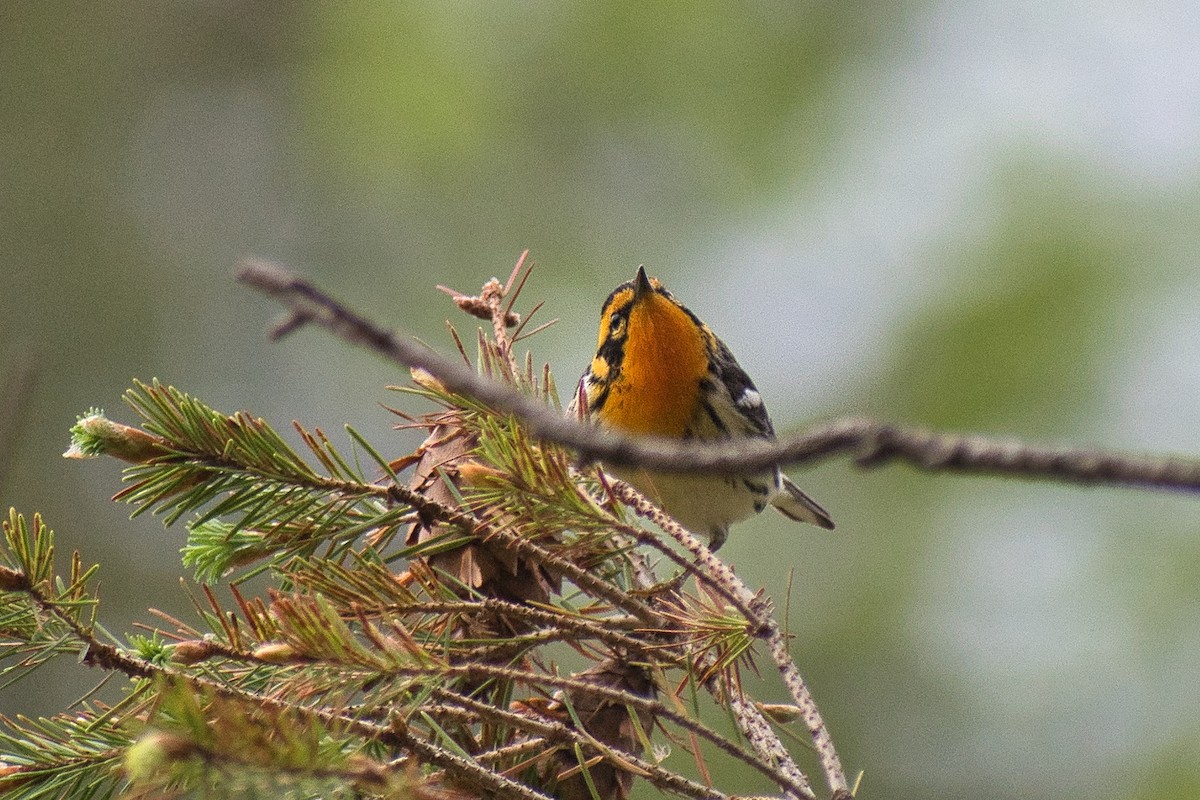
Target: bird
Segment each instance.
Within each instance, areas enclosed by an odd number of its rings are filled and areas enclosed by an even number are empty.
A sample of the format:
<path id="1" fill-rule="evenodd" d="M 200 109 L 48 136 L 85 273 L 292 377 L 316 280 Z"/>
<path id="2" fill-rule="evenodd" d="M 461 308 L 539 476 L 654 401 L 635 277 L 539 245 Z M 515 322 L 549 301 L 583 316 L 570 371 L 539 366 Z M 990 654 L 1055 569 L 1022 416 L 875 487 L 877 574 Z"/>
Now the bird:
<path id="1" fill-rule="evenodd" d="M 701 320 L 641 267 L 634 278 L 617 286 L 602 305 L 596 354 L 579 382 L 569 411 L 599 426 L 631 434 L 650 435 L 685 441 L 775 439 L 774 429 L 760 392 L 726 345 Z M 735 475 L 709 475 L 660 472 L 638 467 L 605 467 L 605 471 L 633 485 L 689 531 L 708 537 L 710 549 L 716 550 L 726 542 L 730 525 L 761 512 L 769 504 L 791 519 L 831 530 L 836 526 L 828 513 L 785 475 L 778 466 L 763 472 Z"/>

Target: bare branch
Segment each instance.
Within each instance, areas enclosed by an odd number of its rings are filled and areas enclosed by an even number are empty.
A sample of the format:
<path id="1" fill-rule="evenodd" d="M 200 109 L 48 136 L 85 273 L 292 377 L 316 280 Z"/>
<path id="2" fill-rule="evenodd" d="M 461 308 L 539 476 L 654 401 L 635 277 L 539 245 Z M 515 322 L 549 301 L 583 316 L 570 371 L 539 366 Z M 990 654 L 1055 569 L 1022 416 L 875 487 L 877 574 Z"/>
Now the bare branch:
<path id="1" fill-rule="evenodd" d="M 796 764 L 762 712 L 748 699 L 738 693 L 730 693 L 728 699 L 730 711 L 739 729 L 757 753 L 769 758 L 779 772 L 789 780 L 794 788 L 788 796 L 804 798 L 810 800 L 815 797 L 806 777 Z"/>
<path id="2" fill-rule="evenodd" d="M 691 553 L 701 569 L 696 573 L 705 575 L 704 580 L 721 586 L 723 597 L 735 599 L 734 605 L 759 636 L 767 641 L 771 655 L 809 733 L 828 785 L 835 799 L 851 796 L 839 756 L 814 699 L 788 651 L 784 634 L 769 610 L 769 602 L 754 594 L 729 566 L 717 558 L 703 543 L 628 484 L 620 481 L 613 481 L 612 488 L 617 497 L 641 516 L 649 519 Z"/>
<path id="3" fill-rule="evenodd" d="M 774 442 L 762 440 L 715 444 L 630 436 L 579 424 L 507 385 L 480 375 L 463 364 L 445 358 L 412 339 L 398 335 L 357 314 L 282 266 L 249 258 L 239 265 L 238 279 L 287 305 L 291 315 L 274 331 L 278 337 L 308 323 L 319 324 L 349 342 L 366 347 L 396 363 L 429 372 L 452 391 L 473 397 L 500 411 L 518 415 L 536 437 L 568 446 L 586 460 L 595 459 L 611 464 L 644 466 L 662 471 L 720 473 L 754 472 L 775 465 L 804 465 L 841 454 L 851 454 L 861 467 L 877 466 L 896 459 L 928 470 L 1002 474 L 1028 478 L 1161 489 L 1200 490 L 1200 459 L 1123 453 L 1094 448 L 1035 446 L 1013 440 L 937 432 L 917 427 L 897 427 L 858 417 L 840 418 Z"/>

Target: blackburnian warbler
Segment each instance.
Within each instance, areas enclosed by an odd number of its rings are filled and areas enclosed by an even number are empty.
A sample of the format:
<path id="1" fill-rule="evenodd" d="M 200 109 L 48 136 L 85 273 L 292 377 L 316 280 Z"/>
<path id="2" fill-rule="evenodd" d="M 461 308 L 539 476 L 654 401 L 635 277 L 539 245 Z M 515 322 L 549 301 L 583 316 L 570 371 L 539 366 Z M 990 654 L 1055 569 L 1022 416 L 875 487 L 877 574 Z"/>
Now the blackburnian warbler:
<path id="1" fill-rule="evenodd" d="M 657 279 L 649 278 L 640 267 L 635 278 L 617 287 L 602 305 L 597 353 L 581 379 L 573 406 L 585 406 L 586 417 L 598 424 L 631 433 L 687 440 L 734 439 L 748 437 L 774 439 L 774 430 L 760 394 L 727 347 L 697 316 L 677 301 Z M 690 531 L 709 536 L 714 551 L 726 540 L 729 525 L 762 511 L 769 503 L 790 518 L 830 529 L 835 526 L 828 514 L 776 468 L 766 473 L 732 476 L 672 474 L 636 468 L 608 470 L 636 487 Z"/>

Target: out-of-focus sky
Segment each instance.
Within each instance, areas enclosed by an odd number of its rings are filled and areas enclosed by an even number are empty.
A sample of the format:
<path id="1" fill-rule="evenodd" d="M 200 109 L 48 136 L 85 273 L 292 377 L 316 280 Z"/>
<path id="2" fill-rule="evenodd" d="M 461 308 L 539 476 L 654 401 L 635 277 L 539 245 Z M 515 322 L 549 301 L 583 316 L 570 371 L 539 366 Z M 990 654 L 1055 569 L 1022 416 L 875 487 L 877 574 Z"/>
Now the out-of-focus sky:
<path id="1" fill-rule="evenodd" d="M 7 391 L 29 365 L 35 384 L 18 424 L 0 442 L 0 505 L 43 512 L 62 544 L 102 564 L 103 620 L 121 635 L 152 606 L 189 613 L 178 582 L 183 533 L 106 501 L 120 485 L 115 463 L 63 461 L 69 425 L 92 405 L 132 422 L 118 398 L 134 377 L 167 381 L 228 412 L 246 408 L 284 428 L 294 418 L 345 443 L 344 422 L 398 454 L 412 444 L 390 431 L 385 386 L 406 376 L 313 330 L 269 346 L 262 333 L 277 308 L 231 282 L 233 262 L 246 253 L 284 261 L 371 315 L 448 351 L 444 319 L 469 330 L 434 284 L 469 290 L 508 270 L 524 247 L 538 265 L 525 292 L 561 322 L 530 343 L 567 387 L 590 358 L 600 301 L 642 263 L 716 330 L 755 377 L 781 431 L 842 414 L 1045 440 L 1200 454 L 1200 11 L 1190 3 L 780 3 L 135 2 L 49 4 L 12 0 L 0 12 L 0 374 Z M 898 466 L 867 473 L 833 462 L 794 476 L 836 516 L 838 532 L 799 531 L 768 515 L 737 527 L 723 554 L 783 604 L 789 584 L 793 648 L 851 771 L 865 770 L 861 798 L 1196 798 L 1200 785 L 1200 498 L 924 474 Z M 4 711 L 48 712 L 72 700 L 94 677 L 67 663 L 0 692 Z"/>

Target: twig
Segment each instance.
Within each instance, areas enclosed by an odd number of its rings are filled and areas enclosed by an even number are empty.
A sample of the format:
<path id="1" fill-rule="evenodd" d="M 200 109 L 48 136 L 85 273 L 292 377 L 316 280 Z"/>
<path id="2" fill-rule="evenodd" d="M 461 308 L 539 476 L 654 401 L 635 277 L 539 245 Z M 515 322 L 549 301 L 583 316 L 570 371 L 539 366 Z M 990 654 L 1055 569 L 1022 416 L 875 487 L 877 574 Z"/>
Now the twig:
<path id="1" fill-rule="evenodd" d="M 154 674 L 151 664 L 138 656 L 132 655 L 111 644 L 97 639 L 92 628 L 83 624 L 64 608 L 61 604 L 48 594 L 44 583 L 34 584 L 30 583 L 18 589 L 26 594 L 41 613 L 56 620 L 68 628 L 72 637 L 84 648 L 79 660 L 86 665 L 123 673 L 133 679 L 149 678 Z"/>
<path id="2" fill-rule="evenodd" d="M 496 773 L 485 767 L 420 738 L 403 726 L 381 725 L 347 715 L 295 703 L 189 673 L 179 669 L 163 667 L 126 654 L 112 646 L 98 641 L 89 632 L 72 625 L 74 635 L 85 647 L 83 663 L 106 670 L 121 672 L 132 678 L 162 676 L 184 681 L 193 686 L 267 708 L 278 709 L 320 720 L 326 726 L 339 726 L 359 736 L 406 749 L 430 763 L 440 766 L 455 774 L 461 780 L 487 792 L 486 796 L 513 798 L 517 800 L 552 800 L 544 794 Z"/>
<path id="3" fill-rule="evenodd" d="M 525 620 L 530 625 L 541 625 L 566 631 L 580 641 L 595 639 L 615 648 L 620 648 L 628 651 L 648 654 L 659 649 L 658 645 L 621 632 L 622 629 L 635 630 L 645 625 L 632 616 L 587 618 L 563 612 L 558 613 L 495 598 L 482 598 L 471 601 L 404 603 L 391 604 L 367 610 L 363 613 L 418 614 L 424 613 L 478 615 L 488 614 Z"/>
<path id="4" fill-rule="evenodd" d="M 728 795 L 696 783 L 666 770 L 631 753 L 601 742 L 585 730 L 572 728 L 559 722 L 546 719 L 536 719 L 478 701 L 459 693 L 437 688 L 432 694 L 446 702 L 466 710 L 485 720 L 510 725 L 553 741 L 574 743 L 593 748 L 615 765 L 624 765 L 656 786 L 690 797 L 712 800 L 726 800 Z M 768 777 L 777 778 L 766 765 L 762 765 Z M 747 760 L 753 766 L 759 766 L 754 760 Z M 592 684 L 585 684 L 589 692 Z"/>
<path id="5" fill-rule="evenodd" d="M 531 752 L 536 752 L 546 755 L 547 743 L 545 739 L 540 737 L 534 737 L 527 740 L 489 750 L 486 750 L 473 754 L 475 760 L 482 763 L 493 762 L 501 763 L 506 760 L 517 757 L 523 756 Z"/>
<path id="6" fill-rule="evenodd" d="M 27 586 L 22 589 L 40 609 L 68 626 L 72 636 L 84 649 L 81 660 L 84 664 L 111 672 L 120 672 L 134 679 L 162 676 L 184 681 L 196 687 L 204 688 L 221 695 L 318 719 L 327 725 L 339 725 L 358 735 L 408 749 L 428 761 L 454 773 L 461 779 L 487 792 L 489 797 L 509 797 L 518 800 L 550 800 L 546 795 L 493 772 L 483 766 L 421 739 L 405 729 L 394 726 L 384 726 L 341 714 L 292 703 L 276 698 L 238 688 L 226 682 L 219 682 L 174 668 L 165 667 L 129 654 L 110 644 L 98 640 L 91 629 L 82 625 L 37 587 Z"/>
<path id="7" fill-rule="evenodd" d="M 712 444 L 630 436 L 590 427 L 559 414 L 533 398 L 444 357 L 413 340 L 399 336 L 352 311 L 281 265 L 250 258 L 240 264 L 237 279 L 281 301 L 291 314 L 274 332 L 277 337 L 308 323 L 318 324 L 353 344 L 364 346 L 399 364 L 426 370 L 451 390 L 477 399 L 501 412 L 517 414 L 536 437 L 568 446 L 584 458 L 615 464 L 689 473 L 744 473 L 781 465 L 809 464 L 844 453 L 852 454 L 860 467 L 872 467 L 897 459 L 928 470 L 1002 474 L 1027 478 L 1160 489 L 1200 490 L 1200 459 L 1123 453 L 1096 448 L 1037 446 L 1013 440 L 938 432 L 916 427 L 897 427 L 858 417 L 838 419 L 776 441 L 759 440 Z"/>
<path id="8" fill-rule="evenodd" d="M 771 656 L 779 671 L 784 683 L 800 711 L 801 716 L 813 742 L 814 748 L 832 794 L 833 800 L 852 797 L 852 793 L 846 779 L 834 744 L 813 697 L 790 654 L 782 632 L 773 618 L 769 616 L 766 636 Z"/>
<path id="9" fill-rule="evenodd" d="M 612 492 L 641 516 L 649 519 L 693 554 L 700 568 L 695 574 L 704 576 L 705 582 L 720 587 L 722 596 L 734 599 L 734 605 L 752 627 L 752 633 L 766 639 L 773 660 L 806 725 L 828 785 L 835 799 L 852 796 L 836 749 L 815 702 L 787 649 L 786 639 L 771 613 L 762 613 L 764 601 L 753 593 L 728 565 L 715 557 L 709 549 L 677 522 L 626 483 L 613 480 Z"/>
<path id="10" fill-rule="evenodd" d="M 728 700 L 731 713 L 740 730 L 757 753 L 770 760 L 777 770 L 799 789 L 799 796 L 808 800 L 816 800 L 805 774 L 798 767 L 762 712 L 738 692 L 727 692 Z"/>
<path id="11" fill-rule="evenodd" d="M 808 780 L 761 711 L 726 684 L 726 671 L 713 669 L 718 656 L 710 650 L 701 654 L 694 667 L 698 672 L 710 676 L 702 684 L 718 703 L 726 702 L 737 726 L 751 746 L 760 764 L 769 765 L 770 773 L 783 789 L 786 800 L 817 800 Z M 757 612 L 744 602 L 743 593 L 721 581 L 716 580 L 699 566 L 701 552 L 707 552 L 708 558 L 716 558 L 693 538 L 695 561 L 690 561 L 669 547 L 648 531 L 632 526 L 620 525 L 613 528 L 624 536 L 651 546 L 701 583 L 709 587 L 741 612 L 751 625 L 756 625 Z M 634 489 L 626 483 L 601 475 L 607 490 L 615 496 L 623 495 L 626 502 L 637 500 L 650 510 L 662 513 Z"/>
<path id="12" fill-rule="evenodd" d="M 665 622 L 660 615 L 644 603 L 634 598 L 577 565 L 516 533 L 499 526 L 491 525 L 468 514 L 429 500 L 419 493 L 404 487 L 394 485 L 388 489 L 395 497 L 434 519 L 457 526 L 484 539 L 497 539 L 514 552 L 568 578 L 580 588 L 622 610 L 651 628 L 664 626 Z"/>
<path id="13" fill-rule="evenodd" d="M 500 679 L 537 687 L 582 692 L 652 714 L 704 739 L 774 780 L 779 780 L 781 776 L 773 773 L 769 764 L 754 754 L 745 750 L 702 723 L 673 710 L 659 701 L 617 688 L 589 682 L 577 678 L 530 672 L 522 669 L 477 663 L 466 663 L 447 667 L 402 667 L 387 671 L 389 675 L 395 677 L 420 677 L 434 674 L 470 680 Z M 448 690 L 437 690 L 445 696 L 455 693 L 445 694 Z"/>

